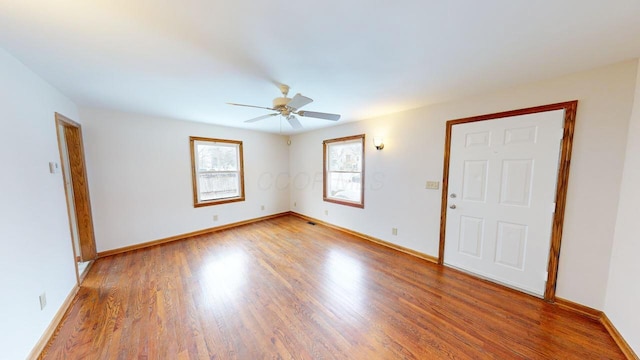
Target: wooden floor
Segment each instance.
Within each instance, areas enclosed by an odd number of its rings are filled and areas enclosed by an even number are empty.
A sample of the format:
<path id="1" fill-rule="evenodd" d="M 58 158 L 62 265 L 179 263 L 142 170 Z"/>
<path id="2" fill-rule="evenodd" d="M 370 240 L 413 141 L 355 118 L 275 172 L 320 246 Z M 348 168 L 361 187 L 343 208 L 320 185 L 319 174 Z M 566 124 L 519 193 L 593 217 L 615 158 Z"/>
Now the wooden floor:
<path id="1" fill-rule="evenodd" d="M 100 259 L 94 264 L 56 334 L 42 355 L 47 359 L 492 359 L 625 359 L 611 337 L 599 323 L 527 295 L 521 294 L 324 227 L 311 225 L 293 215 L 274 219 L 172 243 Z"/>

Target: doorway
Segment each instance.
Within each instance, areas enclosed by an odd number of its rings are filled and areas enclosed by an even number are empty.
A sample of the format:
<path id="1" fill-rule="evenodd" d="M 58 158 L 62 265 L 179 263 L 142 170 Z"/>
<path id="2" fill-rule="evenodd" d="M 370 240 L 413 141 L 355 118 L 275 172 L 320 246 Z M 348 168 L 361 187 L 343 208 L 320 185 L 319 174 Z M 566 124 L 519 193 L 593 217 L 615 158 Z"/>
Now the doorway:
<path id="1" fill-rule="evenodd" d="M 64 183 L 72 242 L 76 268 L 76 277 L 79 284 L 92 262 L 96 257 L 96 249 L 87 178 L 82 137 L 81 125 L 60 114 L 56 113 L 55 118 Z"/>
<path id="2" fill-rule="evenodd" d="M 447 126 L 443 184 L 439 262 L 550 301 L 554 301 L 565 202 L 577 101 L 448 121 Z"/>

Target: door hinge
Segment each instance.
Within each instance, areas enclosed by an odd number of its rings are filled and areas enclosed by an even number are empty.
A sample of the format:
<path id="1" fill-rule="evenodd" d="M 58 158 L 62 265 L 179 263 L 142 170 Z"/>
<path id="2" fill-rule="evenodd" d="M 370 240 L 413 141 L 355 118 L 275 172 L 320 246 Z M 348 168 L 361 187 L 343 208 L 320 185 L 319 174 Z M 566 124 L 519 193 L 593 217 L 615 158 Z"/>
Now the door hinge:
<path id="1" fill-rule="evenodd" d="M 556 204 L 555 202 L 551 204 L 551 213 L 555 213 L 556 211 L 557 202 Z"/>

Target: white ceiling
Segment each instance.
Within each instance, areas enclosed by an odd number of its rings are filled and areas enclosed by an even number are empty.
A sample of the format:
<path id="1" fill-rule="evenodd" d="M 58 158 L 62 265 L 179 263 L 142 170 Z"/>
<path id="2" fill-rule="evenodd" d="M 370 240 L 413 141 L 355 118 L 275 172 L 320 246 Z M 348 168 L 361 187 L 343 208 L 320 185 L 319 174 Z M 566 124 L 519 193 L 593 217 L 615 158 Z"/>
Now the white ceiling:
<path id="1" fill-rule="evenodd" d="M 81 106 L 101 107 L 271 132 L 293 133 L 278 116 L 247 125 L 242 121 L 268 113 L 264 110 L 229 106 L 226 101 L 270 107 L 272 99 L 280 94 L 276 82 L 291 85 L 290 96 L 298 92 L 315 99 L 305 110 L 343 114 L 340 122 L 359 120 L 522 83 L 531 82 L 633 58 L 640 57 L 640 1 L 636 0 L 501 0 L 400 0 L 392 1 L 371 0 L 263 1 L 253 0 L 0 0 L 0 45 Z M 300 118 L 305 130 L 334 125 L 331 121 Z"/>

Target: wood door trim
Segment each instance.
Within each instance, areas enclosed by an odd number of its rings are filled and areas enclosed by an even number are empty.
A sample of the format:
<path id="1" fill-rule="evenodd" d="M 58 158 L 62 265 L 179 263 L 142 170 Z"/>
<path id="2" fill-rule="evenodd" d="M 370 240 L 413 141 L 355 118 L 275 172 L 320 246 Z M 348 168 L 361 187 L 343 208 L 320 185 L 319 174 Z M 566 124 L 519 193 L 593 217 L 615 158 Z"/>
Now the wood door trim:
<path id="1" fill-rule="evenodd" d="M 548 274 L 544 298 L 549 301 L 554 301 L 556 296 L 557 275 L 561 243 L 564 221 L 569 174 L 577 108 L 578 100 L 568 103 L 564 106 L 565 114 L 564 129 L 562 143 L 562 150 L 559 164 L 556 194 L 556 209 L 553 220 L 551 242 L 549 259 Z"/>
<path id="2" fill-rule="evenodd" d="M 444 264 L 444 253 L 446 229 L 446 217 L 451 139 L 451 132 L 454 125 L 516 116 L 556 110 L 565 110 L 564 119 L 564 126 L 556 189 L 556 210 L 553 218 L 547 280 L 544 295 L 544 299 L 551 302 L 555 301 L 558 267 L 562 235 L 571 157 L 578 100 L 570 101 L 515 110 L 451 120 L 446 122 L 443 176 L 443 188 L 441 198 L 441 210 L 440 237 L 438 259 L 438 264 Z"/>

